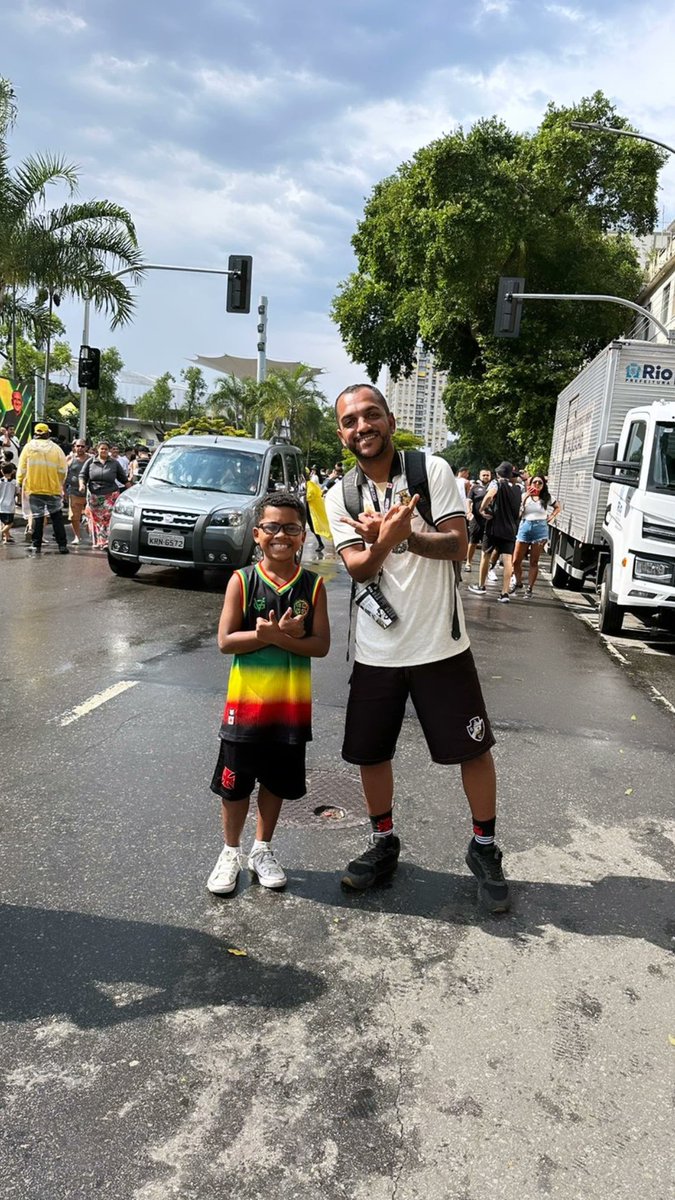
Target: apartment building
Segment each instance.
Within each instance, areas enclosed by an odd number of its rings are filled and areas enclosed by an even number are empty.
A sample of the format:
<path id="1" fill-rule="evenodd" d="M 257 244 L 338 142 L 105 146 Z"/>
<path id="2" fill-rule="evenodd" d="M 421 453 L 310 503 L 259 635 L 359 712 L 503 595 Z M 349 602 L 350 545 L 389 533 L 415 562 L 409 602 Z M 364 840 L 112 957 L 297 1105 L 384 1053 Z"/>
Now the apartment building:
<path id="1" fill-rule="evenodd" d="M 645 285 L 638 299 L 639 303 L 656 317 L 670 332 L 675 333 L 675 220 L 664 230 L 651 235 L 649 239 L 642 239 L 643 245 L 650 241 L 645 258 Z M 637 316 L 631 333 L 633 337 L 656 342 L 662 342 L 666 340 L 663 334 L 645 318 Z"/>
<path id="2" fill-rule="evenodd" d="M 443 402 L 443 394 L 449 373 L 435 368 L 433 355 L 418 344 L 415 364 L 409 377 L 393 380 L 387 371 L 385 392 L 390 408 L 396 418 L 397 425 L 414 433 L 423 439 L 424 448 L 434 452 L 445 448 L 448 442 L 447 418 Z"/>

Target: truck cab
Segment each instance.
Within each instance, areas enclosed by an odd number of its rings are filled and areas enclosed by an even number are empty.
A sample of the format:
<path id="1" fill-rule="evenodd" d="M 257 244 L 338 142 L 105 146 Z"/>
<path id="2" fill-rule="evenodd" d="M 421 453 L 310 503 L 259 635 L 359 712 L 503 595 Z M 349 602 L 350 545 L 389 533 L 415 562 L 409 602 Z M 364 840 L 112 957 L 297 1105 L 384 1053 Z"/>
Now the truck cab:
<path id="1" fill-rule="evenodd" d="M 657 400 L 651 404 L 633 408 L 626 414 L 618 442 L 603 443 L 597 453 L 592 477 L 610 484 L 602 528 L 603 545 L 598 558 L 597 582 L 600 596 L 600 630 L 606 633 L 620 633 L 626 611 L 647 617 L 648 610 L 663 617 L 666 624 L 675 628 L 675 401 Z"/>

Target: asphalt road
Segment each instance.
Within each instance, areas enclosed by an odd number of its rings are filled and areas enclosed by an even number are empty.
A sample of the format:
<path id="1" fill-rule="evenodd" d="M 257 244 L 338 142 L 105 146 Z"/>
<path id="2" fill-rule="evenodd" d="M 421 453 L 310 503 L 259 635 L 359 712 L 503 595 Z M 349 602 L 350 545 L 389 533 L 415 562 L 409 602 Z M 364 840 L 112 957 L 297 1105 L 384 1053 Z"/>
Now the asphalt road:
<path id="1" fill-rule="evenodd" d="M 146 567 L 134 581 L 117 580 L 91 551 L 27 561 L 20 546 L 2 552 L 2 901 L 0 993 L 2 1100 L 0 1196 L 30 1200 L 210 1200 L 259 1198 L 381 1200 L 508 1200 L 666 1197 L 672 1185 L 674 789 L 673 654 L 663 639 L 657 655 L 631 650 L 626 664 L 542 582 L 532 602 L 465 596 L 473 644 L 496 733 L 501 806 L 498 832 L 514 894 L 513 912 L 499 919 L 482 916 L 463 858 L 471 830 L 456 770 L 430 766 L 414 716 L 406 720 L 397 758 L 397 820 L 404 860 L 392 886 L 359 898 L 341 893 L 337 873 L 367 836 L 357 779 L 338 757 L 348 675 L 344 652 L 348 585 L 341 568 L 324 563 L 335 642 L 329 658 L 315 664 L 315 740 L 311 747 L 312 785 L 307 800 L 286 806 L 277 839 L 290 884 L 285 894 L 268 894 L 243 876 L 232 898 L 210 898 L 204 883 L 220 848 L 218 803 L 208 791 L 228 665 L 214 647 L 223 583 L 216 575 L 193 587 L 188 576 Z M 342 820 L 315 811 L 326 804 L 343 809 Z"/>

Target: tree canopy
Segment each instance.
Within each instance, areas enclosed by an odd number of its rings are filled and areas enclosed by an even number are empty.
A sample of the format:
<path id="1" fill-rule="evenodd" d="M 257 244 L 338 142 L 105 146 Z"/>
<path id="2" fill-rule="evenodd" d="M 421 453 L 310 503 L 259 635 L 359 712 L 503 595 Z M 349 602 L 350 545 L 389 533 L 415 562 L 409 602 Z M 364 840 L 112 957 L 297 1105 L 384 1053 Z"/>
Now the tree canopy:
<path id="1" fill-rule="evenodd" d="M 169 372 L 165 372 L 138 400 L 135 406 L 134 415 L 140 422 L 147 422 L 152 424 L 159 437 L 164 437 L 169 428 L 181 415 L 181 411 L 176 409 L 173 404 L 173 394 L 171 385 L 176 381 Z"/>
<path id="2" fill-rule="evenodd" d="M 524 275 L 528 292 L 609 293 L 635 300 L 642 278 L 631 236 L 649 233 L 656 220 L 656 184 L 663 153 L 647 142 L 571 129 L 573 119 L 631 128 L 600 91 L 571 108 L 550 105 L 535 134 L 512 133 L 498 118 L 478 121 L 466 134 L 461 128 L 423 148 L 390 177 L 375 185 L 352 241 L 359 267 L 340 287 L 332 312 L 351 358 L 365 364 L 372 379 L 386 363 L 395 377 L 412 369 L 417 341 L 434 353 L 438 367 L 452 371 L 445 398 L 450 428 L 461 436 L 467 454 L 475 443 L 477 459 L 499 445 L 498 459 L 508 454 L 519 459 L 548 451 L 557 392 L 590 356 L 627 327 L 626 310 L 610 304 L 553 301 L 524 303 L 519 339 L 496 339 L 493 334 L 498 276 Z"/>

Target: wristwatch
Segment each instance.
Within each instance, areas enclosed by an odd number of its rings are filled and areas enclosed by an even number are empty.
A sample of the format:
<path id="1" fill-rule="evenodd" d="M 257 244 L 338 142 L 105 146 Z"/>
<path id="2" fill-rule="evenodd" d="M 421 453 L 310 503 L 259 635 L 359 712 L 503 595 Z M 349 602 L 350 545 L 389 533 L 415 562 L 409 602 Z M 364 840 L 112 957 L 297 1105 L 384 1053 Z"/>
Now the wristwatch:
<path id="1" fill-rule="evenodd" d="M 397 554 L 401 554 L 409 550 L 409 539 L 405 539 L 392 548 L 392 553 Z"/>

